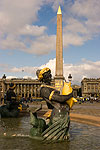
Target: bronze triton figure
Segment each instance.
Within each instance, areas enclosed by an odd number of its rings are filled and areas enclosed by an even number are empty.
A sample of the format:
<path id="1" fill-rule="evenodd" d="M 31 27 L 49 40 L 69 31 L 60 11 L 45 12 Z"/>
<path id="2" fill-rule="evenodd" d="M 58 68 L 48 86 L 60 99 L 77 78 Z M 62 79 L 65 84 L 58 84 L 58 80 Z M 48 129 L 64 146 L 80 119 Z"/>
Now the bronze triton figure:
<path id="1" fill-rule="evenodd" d="M 10 83 L 9 86 L 9 90 L 8 88 L 6 95 L 5 93 L 4 103 L 5 104 L 0 107 L 0 113 L 1 117 L 17 117 L 19 114 L 20 110 L 22 110 L 22 106 L 20 102 L 18 100 L 17 102 L 17 97 L 14 91 L 15 85 L 14 83 Z"/>

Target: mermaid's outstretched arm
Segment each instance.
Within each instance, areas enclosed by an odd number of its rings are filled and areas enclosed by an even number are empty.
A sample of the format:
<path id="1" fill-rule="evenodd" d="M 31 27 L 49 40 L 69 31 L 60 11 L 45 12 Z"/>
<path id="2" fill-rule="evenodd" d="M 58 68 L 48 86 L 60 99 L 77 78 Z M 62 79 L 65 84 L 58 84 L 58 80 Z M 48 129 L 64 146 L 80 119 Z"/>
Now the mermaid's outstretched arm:
<path id="1" fill-rule="evenodd" d="M 46 86 L 41 87 L 40 93 L 42 98 L 54 101 L 60 103 L 64 103 L 68 100 L 73 97 L 73 93 L 71 92 L 70 94 L 66 95 L 60 95 L 60 92 L 53 88 L 49 86 L 44 85 Z"/>
<path id="2" fill-rule="evenodd" d="M 56 102 L 63 103 L 67 101 L 68 100 L 73 97 L 73 93 L 71 93 L 68 95 L 59 95 L 61 94 L 58 95 L 54 93 L 52 96 L 51 100 L 55 101 Z"/>

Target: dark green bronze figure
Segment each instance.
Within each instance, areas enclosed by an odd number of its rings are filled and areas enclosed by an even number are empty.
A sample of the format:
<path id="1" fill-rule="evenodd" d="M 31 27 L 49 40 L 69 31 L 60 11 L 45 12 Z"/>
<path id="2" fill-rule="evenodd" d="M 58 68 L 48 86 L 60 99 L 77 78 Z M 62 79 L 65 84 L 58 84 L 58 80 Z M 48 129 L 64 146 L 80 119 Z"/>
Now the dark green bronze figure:
<path id="1" fill-rule="evenodd" d="M 69 113 L 75 99 L 73 97 L 71 85 L 70 83 L 64 83 L 64 86 L 62 91 L 62 95 L 60 95 L 60 91 L 56 90 L 56 88 L 51 86 L 50 84 L 51 82 L 51 71 L 49 68 L 45 68 L 41 70 L 38 70 L 36 74 L 37 74 L 38 78 L 43 84 L 40 89 L 40 94 L 42 98 L 46 101 L 49 110 L 50 109 L 51 109 L 51 113 L 47 113 L 49 116 L 49 120 L 50 118 L 49 124 L 46 125 L 46 124 L 45 120 L 42 119 L 37 117 L 37 113 L 36 113 L 39 109 L 36 110 L 34 114 L 34 112 L 32 113 L 31 111 L 31 123 L 33 126 L 33 127 L 30 132 L 33 137 L 36 136 L 41 136 L 44 140 L 49 141 L 47 140 L 54 141 L 60 141 L 65 140 L 69 138 L 69 134 L 70 118 Z"/>
<path id="2" fill-rule="evenodd" d="M 36 137 L 41 138 L 41 134 L 45 131 L 46 127 L 46 123 L 45 120 L 41 119 L 43 118 L 38 118 L 37 116 L 37 112 L 42 109 L 42 104 L 41 107 L 33 111 L 30 111 L 30 119 L 31 117 L 30 124 L 34 127 L 31 128 L 30 133 L 31 136 L 36 138 L 38 138 Z"/>
<path id="3" fill-rule="evenodd" d="M 16 96 L 16 95 L 14 91 L 15 85 L 14 83 L 10 83 L 9 88 L 5 96 L 4 101 L 5 104 L 0 107 L 0 111 L 1 117 L 17 117 L 19 114 L 20 109 L 19 111 L 20 108 L 21 110 L 21 105 L 20 105 L 18 101 L 17 103 Z"/>

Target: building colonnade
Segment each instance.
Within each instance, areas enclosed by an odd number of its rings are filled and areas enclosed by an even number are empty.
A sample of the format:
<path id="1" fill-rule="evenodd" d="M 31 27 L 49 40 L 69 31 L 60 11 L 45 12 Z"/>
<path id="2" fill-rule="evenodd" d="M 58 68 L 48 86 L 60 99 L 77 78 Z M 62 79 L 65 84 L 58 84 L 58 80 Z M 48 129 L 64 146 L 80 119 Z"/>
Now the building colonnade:
<path id="1" fill-rule="evenodd" d="M 14 92 L 17 94 L 15 95 L 22 97 L 27 98 L 31 97 L 29 98 L 39 98 L 40 96 L 40 87 L 42 83 L 37 80 L 19 79 L 21 80 L 17 79 L 19 80 L 15 79 L 15 80 L 6 79 L 1 79 L 0 82 L 0 97 L 4 97 L 4 96 L 9 88 L 9 84 L 12 83 L 16 84 L 15 85 Z"/>

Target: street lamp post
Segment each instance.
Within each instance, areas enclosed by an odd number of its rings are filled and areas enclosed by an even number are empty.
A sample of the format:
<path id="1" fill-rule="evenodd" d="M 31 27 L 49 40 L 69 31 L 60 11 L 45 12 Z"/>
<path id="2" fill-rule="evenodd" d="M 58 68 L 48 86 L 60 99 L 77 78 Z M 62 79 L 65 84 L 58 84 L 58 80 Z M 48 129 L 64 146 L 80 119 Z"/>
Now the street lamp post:
<path id="1" fill-rule="evenodd" d="M 73 75 L 69 74 L 68 79 L 69 82 L 73 81 L 72 80 L 72 76 Z"/>

